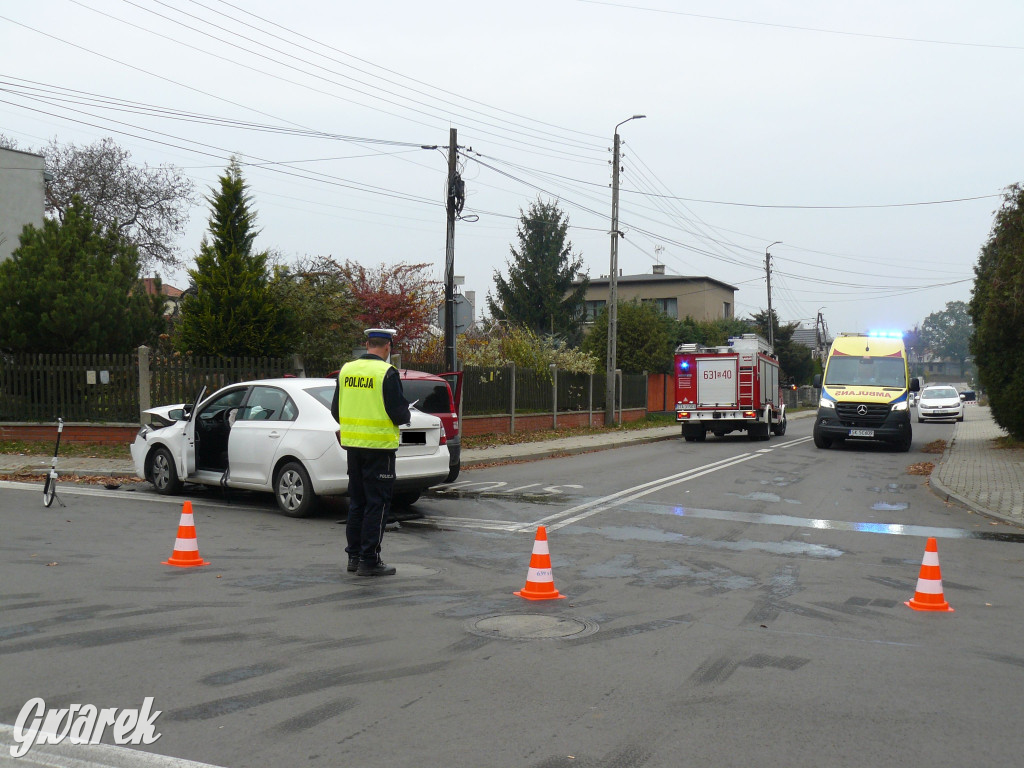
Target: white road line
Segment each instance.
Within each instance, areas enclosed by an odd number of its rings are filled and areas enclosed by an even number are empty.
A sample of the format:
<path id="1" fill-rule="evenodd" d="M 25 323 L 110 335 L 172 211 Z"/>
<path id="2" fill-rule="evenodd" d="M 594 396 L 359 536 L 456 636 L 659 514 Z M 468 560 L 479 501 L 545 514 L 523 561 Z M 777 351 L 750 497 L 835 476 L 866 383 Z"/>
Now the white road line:
<path id="1" fill-rule="evenodd" d="M 769 449 L 741 455 L 691 469 L 678 474 L 639 485 L 549 516 L 532 525 L 519 527 L 519 532 L 527 531 L 544 524 L 553 531 L 647 495 L 738 464 L 771 452 Z M 805 442 L 811 438 L 799 438 L 779 445 L 779 449 L 798 442 Z"/>
<path id="2" fill-rule="evenodd" d="M 596 506 L 572 517 L 560 521 L 548 526 L 548 529 L 554 531 L 597 514 L 622 505 L 663 489 L 686 482 L 759 457 L 762 454 L 745 454 L 728 463 L 710 467 L 686 476 L 668 480 L 652 487 L 637 486 L 644 489 L 631 495 L 622 497 L 608 503 Z"/>
<path id="3" fill-rule="evenodd" d="M 0 766 L 21 766 L 25 768 L 219 768 L 213 765 L 121 747 L 104 744 L 72 744 L 69 740 L 56 745 L 33 745 L 22 758 L 10 758 L 10 749 L 15 746 L 14 727 L 0 722 Z"/>

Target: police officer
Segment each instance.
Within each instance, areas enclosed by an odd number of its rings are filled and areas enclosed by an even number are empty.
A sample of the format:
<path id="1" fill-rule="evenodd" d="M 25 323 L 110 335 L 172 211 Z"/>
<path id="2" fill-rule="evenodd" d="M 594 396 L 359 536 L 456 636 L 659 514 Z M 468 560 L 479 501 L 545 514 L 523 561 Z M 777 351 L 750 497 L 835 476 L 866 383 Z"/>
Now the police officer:
<path id="1" fill-rule="evenodd" d="M 347 452 L 349 506 L 346 527 L 348 562 L 347 570 L 368 577 L 394 575 L 397 569 L 383 563 L 380 558 L 381 541 L 391 504 L 395 475 L 396 454 L 400 438 L 399 425 L 409 423 L 411 418 L 398 371 L 390 363 L 392 341 L 396 331 L 392 329 L 372 328 L 365 331 L 367 353 L 343 366 L 339 374 L 332 410 L 337 416 L 340 428 L 340 442 Z"/>

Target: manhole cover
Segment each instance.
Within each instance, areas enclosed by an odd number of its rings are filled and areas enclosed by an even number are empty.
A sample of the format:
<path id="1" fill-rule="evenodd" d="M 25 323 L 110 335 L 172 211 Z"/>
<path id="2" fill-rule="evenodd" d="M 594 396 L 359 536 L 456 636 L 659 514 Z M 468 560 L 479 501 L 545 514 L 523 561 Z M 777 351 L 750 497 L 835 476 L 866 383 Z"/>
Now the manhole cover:
<path id="1" fill-rule="evenodd" d="M 593 634 L 599 628 L 596 623 L 581 619 L 533 614 L 511 614 L 509 615 L 492 615 L 472 620 L 467 625 L 467 630 L 476 635 L 501 639 L 524 640 L 565 639 L 574 639 Z"/>

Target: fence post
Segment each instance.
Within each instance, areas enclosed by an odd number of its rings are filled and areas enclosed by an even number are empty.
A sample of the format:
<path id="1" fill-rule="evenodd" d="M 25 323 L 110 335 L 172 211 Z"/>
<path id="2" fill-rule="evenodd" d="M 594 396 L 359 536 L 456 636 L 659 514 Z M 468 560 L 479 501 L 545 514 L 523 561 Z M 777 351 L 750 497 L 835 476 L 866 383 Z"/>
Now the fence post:
<path id="1" fill-rule="evenodd" d="M 145 344 L 137 348 L 138 367 L 139 377 L 139 405 L 140 411 L 139 416 L 140 424 L 145 424 L 145 411 L 151 408 L 151 380 L 150 357 L 150 350 Z"/>
<path id="2" fill-rule="evenodd" d="M 292 364 L 295 375 L 300 378 L 305 378 L 306 375 L 303 357 L 300 354 L 296 353 L 292 355 Z"/>
<path id="3" fill-rule="evenodd" d="M 516 399 L 516 367 L 514 363 L 510 363 L 510 373 L 510 433 L 515 434 L 515 421 Z"/>
<path id="4" fill-rule="evenodd" d="M 588 378 L 588 426 L 593 427 L 593 374 L 590 374 Z"/>
<path id="5" fill-rule="evenodd" d="M 558 393 L 557 381 L 558 377 L 556 364 L 553 363 L 548 365 L 551 372 L 552 378 L 553 416 L 553 420 L 552 425 L 553 429 L 557 429 L 557 423 L 558 401 L 557 399 Z"/>
<path id="6" fill-rule="evenodd" d="M 622 369 L 616 369 L 615 372 L 616 385 L 618 400 L 618 425 L 621 426 L 622 422 L 622 385 L 623 387 L 622 373 Z"/>

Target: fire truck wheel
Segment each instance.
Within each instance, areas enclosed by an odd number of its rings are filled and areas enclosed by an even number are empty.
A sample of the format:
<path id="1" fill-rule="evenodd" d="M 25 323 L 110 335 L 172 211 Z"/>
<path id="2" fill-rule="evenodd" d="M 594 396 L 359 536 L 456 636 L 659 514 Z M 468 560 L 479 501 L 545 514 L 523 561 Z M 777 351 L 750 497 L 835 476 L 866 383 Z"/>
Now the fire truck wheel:
<path id="1" fill-rule="evenodd" d="M 706 440 L 707 434 L 706 430 L 702 429 L 694 435 L 696 442 L 703 442 Z"/>
<path id="2" fill-rule="evenodd" d="M 748 439 L 752 441 L 760 440 L 762 441 L 770 439 L 771 434 L 769 426 L 765 424 L 752 425 L 748 430 Z"/>
<path id="3" fill-rule="evenodd" d="M 785 435 L 787 426 L 787 420 L 784 415 L 781 421 L 772 425 L 772 429 L 773 433 L 777 436 L 781 436 Z"/>

